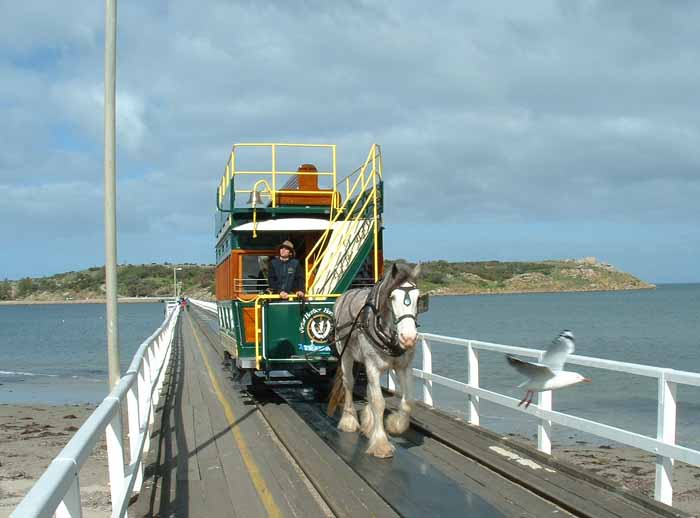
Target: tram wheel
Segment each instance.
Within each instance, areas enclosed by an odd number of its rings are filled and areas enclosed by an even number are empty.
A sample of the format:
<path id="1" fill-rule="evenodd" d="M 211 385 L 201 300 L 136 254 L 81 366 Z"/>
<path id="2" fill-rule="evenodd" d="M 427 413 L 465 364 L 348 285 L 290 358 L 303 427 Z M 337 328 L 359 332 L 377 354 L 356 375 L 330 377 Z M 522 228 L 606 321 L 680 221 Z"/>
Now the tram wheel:
<path id="1" fill-rule="evenodd" d="M 232 380 L 235 388 L 239 390 L 249 390 L 262 384 L 261 380 L 257 377 L 253 368 L 242 368 L 237 366 L 233 360 L 231 363 Z"/>

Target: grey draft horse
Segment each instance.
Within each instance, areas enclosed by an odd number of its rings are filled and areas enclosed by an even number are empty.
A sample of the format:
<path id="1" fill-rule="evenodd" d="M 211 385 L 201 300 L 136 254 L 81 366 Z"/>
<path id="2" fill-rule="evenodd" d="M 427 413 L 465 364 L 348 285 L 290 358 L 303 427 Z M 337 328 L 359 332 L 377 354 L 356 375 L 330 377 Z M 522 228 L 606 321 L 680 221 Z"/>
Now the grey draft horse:
<path id="1" fill-rule="evenodd" d="M 403 264 L 395 264 L 373 288 L 353 289 L 345 292 L 334 305 L 336 344 L 341 364 L 329 399 L 328 414 L 333 415 L 337 406 L 343 404 L 343 413 L 337 428 L 346 432 L 356 432 L 359 427 L 369 440 L 368 454 L 382 458 L 393 457 L 394 447 L 389 441 L 385 431 L 384 420 L 385 403 L 380 386 L 380 375 L 392 368 L 397 374 L 402 397 L 399 410 L 386 418 L 386 430 L 393 435 L 400 435 L 408 428 L 413 404 L 411 371 L 417 337 L 416 322 L 419 294 L 416 280 L 420 272 L 420 264 L 413 269 Z M 362 412 L 362 426 L 358 422 L 357 413 L 353 404 L 353 365 L 355 361 L 363 363 L 367 374 L 368 390 L 368 402 Z"/>

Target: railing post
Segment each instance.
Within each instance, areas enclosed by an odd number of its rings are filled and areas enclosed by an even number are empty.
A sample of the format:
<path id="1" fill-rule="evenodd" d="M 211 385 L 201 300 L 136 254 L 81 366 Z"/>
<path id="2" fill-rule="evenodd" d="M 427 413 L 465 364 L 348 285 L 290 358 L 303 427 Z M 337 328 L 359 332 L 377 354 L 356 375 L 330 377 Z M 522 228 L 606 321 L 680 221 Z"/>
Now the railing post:
<path id="1" fill-rule="evenodd" d="M 142 428 L 145 434 L 144 448 L 143 449 L 144 455 L 149 451 L 150 443 L 149 424 L 147 419 L 149 400 L 149 389 L 150 385 L 149 378 L 149 370 L 147 354 L 144 354 L 143 360 L 139 372 L 139 390 L 138 394 L 139 398 L 139 418 L 140 432 Z"/>
<path id="2" fill-rule="evenodd" d="M 141 462 L 136 463 L 138 456 L 138 445 L 140 437 L 139 395 L 138 378 L 137 373 L 133 382 L 127 393 L 127 400 L 130 458 L 129 464 L 135 472 L 135 482 L 133 488 L 133 492 L 139 492 L 141 487 L 143 471 L 142 469 L 143 463 Z"/>
<path id="3" fill-rule="evenodd" d="M 675 444 L 676 436 L 676 393 L 677 387 L 675 383 L 667 381 L 663 371 L 658 382 L 657 439 L 669 444 Z M 657 454 L 656 460 L 655 499 L 667 505 L 672 505 L 673 493 L 672 483 L 674 459 Z"/>
<path id="4" fill-rule="evenodd" d="M 423 336 L 421 336 L 422 352 L 422 371 L 427 373 L 432 374 L 432 353 L 429 345 Z M 432 380 L 423 379 L 423 402 L 429 406 L 433 406 L 433 393 L 432 395 L 433 384 Z"/>
<path id="5" fill-rule="evenodd" d="M 537 432 L 537 449 L 547 454 L 551 454 L 551 444 L 552 422 L 549 420 L 540 418 L 538 421 Z M 552 390 L 537 393 L 537 406 L 541 409 L 548 410 L 552 410 Z"/>
<path id="6" fill-rule="evenodd" d="M 151 345 L 148 350 L 147 357 L 148 355 L 148 376 L 147 380 L 148 394 L 147 399 L 150 407 L 149 418 L 146 424 L 149 428 L 154 423 L 155 415 L 154 417 L 155 407 L 153 400 L 154 394 L 153 388 L 156 382 L 155 376 L 156 370 L 156 362 L 155 349 L 160 338 L 160 335 Z"/>
<path id="7" fill-rule="evenodd" d="M 55 518 L 82 518 L 82 512 L 80 496 L 79 476 L 76 471 L 75 477 L 55 512 Z"/>
<path id="8" fill-rule="evenodd" d="M 468 363 L 468 370 L 467 383 L 471 386 L 477 388 L 479 387 L 479 363 L 478 352 L 473 346 L 471 340 L 470 340 L 467 347 Z M 479 404 L 479 396 L 469 394 L 468 397 L 468 422 L 473 425 L 480 425 Z"/>
<path id="9" fill-rule="evenodd" d="M 121 402 L 117 400 L 115 415 L 107 426 L 105 431 L 106 437 L 108 460 L 109 479 L 111 494 L 112 507 L 113 511 L 119 507 L 124 491 L 125 486 L 124 467 L 124 458 L 121 415 Z"/>
<path id="10" fill-rule="evenodd" d="M 551 455 L 551 441 L 552 423 L 550 420 L 538 418 L 537 433 L 537 444 L 538 450 Z M 537 404 L 538 408 L 546 410 L 552 410 L 552 391 L 537 392 Z M 545 352 L 541 352 L 537 360 L 542 363 Z"/>

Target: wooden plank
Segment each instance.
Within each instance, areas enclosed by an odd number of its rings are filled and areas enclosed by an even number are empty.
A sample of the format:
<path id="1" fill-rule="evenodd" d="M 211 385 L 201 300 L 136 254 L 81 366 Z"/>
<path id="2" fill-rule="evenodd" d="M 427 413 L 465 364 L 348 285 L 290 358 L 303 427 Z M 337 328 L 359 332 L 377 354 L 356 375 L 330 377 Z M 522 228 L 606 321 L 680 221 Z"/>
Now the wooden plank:
<path id="1" fill-rule="evenodd" d="M 475 432 L 473 428 L 445 414 L 428 409 L 419 404 L 414 409 L 412 416 L 412 425 L 417 429 L 446 443 L 457 451 L 473 459 L 541 496 L 555 502 L 563 508 L 582 516 L 594 518 L 604 518 L 676 516 L 684 516 L 674 510 L 669 515 L 662 509 L 645 508 L 624 497 L 621 490 L 613 492 L 594 485 L 582 478 L 577 478 L 556 468 L 542 469 L 534 469 L 513 461 L 490 448 L 494 446 L 509 449 L 507 445 L 493 440 Z M 398 400 L 394 398 L 387 402 L 387 407 L 395 410 Z M 542 467 L 542 458 L 533 461 Z"/>
<path id="2" fill-rule="evenodd" d="M 237 515 L 247 518 L 263 518 L 267 516 L 263 505 L 259 498 L 243 459 L 233 439 L 230 427 L 222 411 L 219 403 L 207 401 L 213 430 L 213 435 L 226 486 L 228 497 L 236 511 Z"/>
<path id="3" fill-rule="evenodd" d="M 239 434 L 247 439 L 248 447 L 254 456 L 260 475 L 265 481 L 272 497 L 285 516 L 321 516 L 323 512 L 305 484 L 300 479 L 301 474 L 294 471 L 289 458 L 283 455 L 278 443 L 273 442 L 272 435 L 260 417 L 255 406 L 247 404 L 233 389 L 228 378 L 228 370 L 220 368 L 213 371 L 222 392 L 233 410 L 236 420 L 233 425 Z M 216 394 L 212 391 L 203 391 L 203 398 L 206 404 L 212 429 L 211 435 L 214 439 L 212 445 L 216 447 L 229 486 L 232 490 L 231 499 L 235 503 L 236 511 L 241 516 L 251 517 L 267 515 L 241 455 L 231 427 Z M 219 366 L 219 362 L 214 353 L 208 348 L 209 344 L 202 344 L 210 366 Z M 199 326 L 196 330 L 201 339 L 206 334 L 205 342 L 209 340 L 209 334 L 204 331 L 207 326 Z M 287 477 L 287 473 L 293 473 L 292 477 Z"/>
<path id="4" fill-rule="evenodd" d="M 198 373 L 197 380 L 192 382 L 199 391 L 199 396 L 193 396 L 197 399 L 201 398 L 202 403 L 198 408 L 199 421 L 197 451 L 198 463 L 203 474 L 217 461 L 220 470 L 221 478 L 216 481 L 217 490 L 226 494 L 226 499 L 238 515 L 254 518 L 267 516 L 263 505 L 251 480 L 250 475 L 233 439 L 221 405 L 211 386 L 211 381 L 192 333 L 192 327 L 187 324 L 188 338 L 191 344 L 192 363 L 197 365 Z M 228 443 L 229 447 L 224 450 L 228 453 L 223 459 L 217 443 Z M 218 365 L 219 359 L 214 364 L 213 355 L 209 355 L 209 363 Z M 208 498 L 212 500 L 216 497 L 212 492 Z M 206 478 L 215 478 L 209 472 Z M 201 390 L 202 386 L 206 387 L 205 391 Z"/>
<path id="5" fill-rule="evenodd" d="M 265 443 L 269 442 L 271 447 L 262 447 L 257 450 L 257 458 L 262 469 L 273 477 L 280 492 L 280 498 L 289 510 L 291 516 L 305 517 L 310 516 L 332 516 L 331 511 L 323 504 L 319 502 L 320 496 L 311 496 L 310 481 L 306 480 L 306 476 L 289 454 L 282 451 L 283 447 L 271 429 L 265 429 Z"/>
<path id="6" fill-rule="evenodd" d="M 176 334 L 171 361 L 164 379 L 162 401 L 154 418 L 149 452 L 144 460 L 144 484 L 136 502 L 128 509 L 131 516 L 152 516 L 157 515 L 166 516 L 170 515 L 177 516 L 185 515 L 186 509 L 182 495 L 178 503 L 177 488 L 177 475 L 178 459 L 176 425 L 176 410 L 181 399 L 182 352 L 179 329 Z M 170 512 L 174 509 L 184 509 L 184 512 Z"/>
<path id="7" fill-rule="evenodd" d="M 411 448 L 412 453 L 421 457 L 464 487 L 465 491 L 475 493 L 491 504 L 506 516 L 524 518 L 535 518 L 554 515 L 562 517 L 570 515 L 559 507 L 493 472 L 471 459 L 466 458 L 441 443 L 409 429 L 403 437 L 417 445 Z"/>
<path id="8" fill-rule="evenodd" d="M 386 517 L 398 516 L 395 511 L 342 460 L 308 426 L 294 411 L 284 404 L 262 405 L 261 410 L 274 429 L 279 438 L 309 478 L 336 516 L 341 517 L 367 516 Z"/>
<path id="9" fill-rule="evenodd" d="M 195 431 L 195 447 L 191 455 L 196 455 L 201 477 L 203 482 L 203 488 L 206 507 L 206 516 L 235 516 L 232 503 L 229 497 L 228 488 L 221 464 L 216 446 L 208 409 L 205 405 L 204 400 L 209 399 L 205 394 L 201 394 L 203 405 L 193 407 Z"/>

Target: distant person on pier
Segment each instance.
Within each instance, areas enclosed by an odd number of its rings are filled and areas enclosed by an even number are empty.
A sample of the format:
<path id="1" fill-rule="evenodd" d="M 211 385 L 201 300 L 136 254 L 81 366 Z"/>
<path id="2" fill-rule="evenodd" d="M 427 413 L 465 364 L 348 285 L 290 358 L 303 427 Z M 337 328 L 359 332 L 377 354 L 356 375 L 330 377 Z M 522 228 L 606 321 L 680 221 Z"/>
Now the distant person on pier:
<path id="1" fill-rule="evenodd" d="M 296 294 L 299 298 L 304 296 L 304 277 L 301 265 L 298 259 L 294 258 L 294 246 L 291 241 L 286 240 L 278 246 L 278 256 L 272 259 L 269 266 L 268 279 L 270 293 L 278 293 L 282 299 L 288 299 L 290 293 Z"/>

